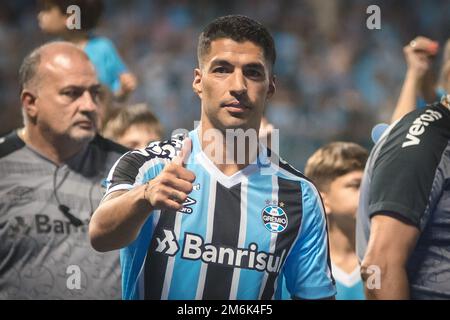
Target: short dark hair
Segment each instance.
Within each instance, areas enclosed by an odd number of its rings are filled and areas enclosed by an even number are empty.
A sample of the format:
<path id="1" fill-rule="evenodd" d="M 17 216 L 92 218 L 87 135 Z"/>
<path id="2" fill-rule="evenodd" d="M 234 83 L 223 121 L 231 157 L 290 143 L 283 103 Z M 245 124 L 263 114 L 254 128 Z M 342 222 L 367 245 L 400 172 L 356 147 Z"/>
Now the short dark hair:
<path id="1" fill-rule="evenodd" d="M 41 10 L 47 10 L 53 7 L 57 7 L 63 15 L 67 15 L 67 8 L 72 5 L 75 5 L 79 7 L 81 12 L 81 30 L 88 31 L 96 27 L 102 14 L 104 9 L 104 5 L 102 0 L 40 0 L 40 4 Z"/>
<path id="2" fill-rule="evenodd" d="M 240 15 L 229 15 L 217 18 L 207 25 L 199 36 L 197 51 L 198 60 L 200 65 L 202 56 L 208 53 L 211 47 L 211 42 L 217 39 L 224 38 L 228 38 L 237 42 L 250 41 L 254 43 L 262 48 L 266 59 L 270 62 L 272 67 L 275 63 L 276 57 L 276 52 L 273 38 L 266 27 L 265 27 L 260 23 L 246 16 Z"/>
<path id="3" fill-rule="evenodd" d="M 37 74 L 39 66 L 41 60 L 41 56 L 39 48 L 34 50 L 29 54 L 25 57 L 19 69 L 19 82 L 21 91 L 32 82 L 35 78 Z"/>

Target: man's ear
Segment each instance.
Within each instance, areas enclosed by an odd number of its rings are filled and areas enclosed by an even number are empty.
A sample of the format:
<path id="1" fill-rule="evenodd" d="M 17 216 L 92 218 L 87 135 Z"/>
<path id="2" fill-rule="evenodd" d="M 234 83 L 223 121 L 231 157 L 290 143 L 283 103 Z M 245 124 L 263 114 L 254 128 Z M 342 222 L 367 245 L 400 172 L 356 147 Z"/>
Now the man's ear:
<path id="1" fill-rule="evenodd" d="M 330 204 L 328 194 L 325 192 L 320 191 L 321 196 L 323 201 L 324 206 L 326 215 L 329 215 L 331 212 Z"/>
<path id="2" fill-rule="evenodd" d="M 276 78 L 273 74 L 269 79 L 269 87 L 267 95 L 268 100 L 269 99 L 273 96 L 276 91 L 276 86 L 275 84 Z"/>
<path id="3" fill-rule="evenodd" d="M 201 98 L 202 98 L 202 84 L 201 86 L 202 78 L 202 73 L 200 69 L 199 68 L 195 68 L 197 69 L 194 69 L 194 78 L 192 86 L 194 92 Z"/>
<path id="4" fill-rule="evenodd" d="M 37 118 L 36 117 L 38 113 L 38 109 L 36 105 L 36 101 L 37 97 L 31 92 L 28 90 L 24 89 L 21 94 L 21 99 L 22 107 L 24 110 L 26 115 L 31 119 Z"/>

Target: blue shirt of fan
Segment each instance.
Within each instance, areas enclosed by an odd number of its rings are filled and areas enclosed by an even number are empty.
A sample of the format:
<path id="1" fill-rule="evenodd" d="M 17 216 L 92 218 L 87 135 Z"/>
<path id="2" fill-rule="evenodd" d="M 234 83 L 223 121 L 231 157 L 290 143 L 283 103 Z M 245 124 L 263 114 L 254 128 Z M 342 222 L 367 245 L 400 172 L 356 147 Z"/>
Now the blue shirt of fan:
<path id="1" fill-rule="evenodd" d="M 120 74 L 127 72 L 127 68 L 120 57 L 113 43 L 108 39 L 104 37 L 90 36 L 84 50 L 93 64 L 96 70 L 99 81 L 106 86 L 113 92 L 115 92 L 120 89 Z"/>

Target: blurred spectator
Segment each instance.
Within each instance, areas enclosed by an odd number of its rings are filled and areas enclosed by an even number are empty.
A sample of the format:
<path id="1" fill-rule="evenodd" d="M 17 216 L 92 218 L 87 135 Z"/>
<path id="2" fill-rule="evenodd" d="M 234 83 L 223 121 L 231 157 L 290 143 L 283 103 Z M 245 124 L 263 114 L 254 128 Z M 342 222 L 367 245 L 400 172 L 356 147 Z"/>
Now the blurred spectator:
<path id="1" fill-rule="evenodd" d="M 359 265 L 355 249 L 355 237 L 356 215 L 359 199 L 359 191 L 364 168 L 368 155 L 367 150 L 357 144 L 348 142 L 333 142 L 319 149 L 308 159 L 305 169 L 305 173 L 317 186 L 322 196 L 328 220 L 330 251 L 333 275 L 336 281 L 337 294 L 336 300 L 359 300 L 364 299 L 364 291 L 359 269 Z"/>
<path id="2" fill-rule="evenodd" d="M 438 87 L 437 89 L 441 96 L 450 93 L 450 38 L 449 38 L 446 43 L 443 54 L 443 61 L 439 80 Z"/>
<path id="3" fill-rule="evenodd" d="M 138 104 L 132 106 L 116 109 L 106 123 L 103 132 L 103 136 L 112 140 L 130 149 L 139 149 L 144 148 L 151 142 L 161 140 L 163 135 L 163 130 L 161 125 L 156 117 L 149 109 L 146 104 Z"/>
<path id="4" fill-rule="evenodd" d="M 450 12 L 450 2 L 446 0 L 429 2 L 418 0 L 400 0 L 381 3 L 381 30 L 366 29 L 366 8 L 374 2 L 367 0 L 342 0 L 332 4 L 328 1 L 256 0 L 243 1 L 229 0 L 225 3 L 212 1 L 156 0 L 107 0 L 105 4 L 104 18 L 96 29 L 96 33 L 104 35 L 112 40 L 131 69 L 135 71 L 140 83 L 126 104 L 131 104 L 143 101 L 159 107 L 152 110 L 169 133 L 177 128 L 193 129 L 193 122 L 201 117 L 198 102 L 191 89 L 192 66 L 195 62 L 195 36 L 201 25 L 217 16 L 238 12 L 252 17 L 269 26 L 274 35 L 279 54 L 275 68 L 278 92 L 271 101 L 266 114 L 269 122 L 280 129 L 280 150 L 296 167 L 304 167 L 308 155 L 327 142 L 337 140 L 354 141 L 367 147 L 371 146 L 371 128 L 377 123 L 390 121 L 405 72 L 401 47 L 416 34 L 432 35 L 433 39 L 442 43 L 449 37 L 450 21 L 446 12 Z M 0 2 L 0 35 L 1 39 L 0 76 L 0 127 L 4 133 L 20 124 L 20 115 L 17 111 L 15 76 L 21 57 L 34 46 L 43 42 L 43 36 L 36 25 L 34 0 Z"/>
<path id="5" fill-rule="evenodd" d="M 100 82 L 105 85 L 120 99 L 126 98 L 128 94 L 135 90 L 137 84 L 136 77 L 128 71 L 121 59 L 113 43 L 108 38 L 96 36 L 91 31 L 96 27 L 101 15 L 103 11 L 103 0 L 40 0 L 41 5 L 41 9 L 38 15 L 39 27 L 46 33 L 60 37 L 65 40 L 73 43 L 85 51 L 95 66 Z M 68 24 L 69 15 L 67 8 L 73 5 L 80 7 L 81 21 L 81 29 L 69 29 Z"/>

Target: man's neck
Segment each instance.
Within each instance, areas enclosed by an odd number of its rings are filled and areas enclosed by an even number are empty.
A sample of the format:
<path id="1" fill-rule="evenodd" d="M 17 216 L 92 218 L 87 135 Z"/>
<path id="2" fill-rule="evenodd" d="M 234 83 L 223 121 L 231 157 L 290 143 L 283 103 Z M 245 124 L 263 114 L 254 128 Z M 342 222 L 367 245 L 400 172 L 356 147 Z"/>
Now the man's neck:
<path id="1" fill-rule="evenodd" d="M 49 135 L 43 135 L 40 131 L 29 127 L 27 127 L 18 130 L 18 135 L 25 143 L 28 146 L 49 160 L 58 165 L 62 164 L 82 150 L 87 144 L 86 142 L 80 143 L 68 142 L 67 139 L 58 139 Z"/>
<path id="2" fill-rule="evenodd" d="M 208 126 L 201 123 L 199 127 L 199 138 L 202 150 L 206 155 L 215 165 L 219 170 L 227 176 L 230 176 L 243 169 L 255 160 L 259 151 L 258 138 L 256 134 L 256 142 L 245 139 L 243 145 L 239 145 L 238 140 L 233 138 L 227 138 L 225 132 L 217 129 L 210 131 Z"/>

